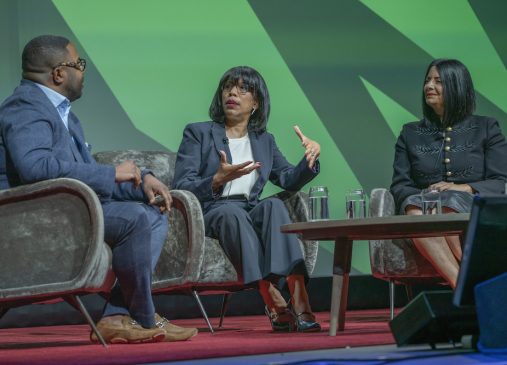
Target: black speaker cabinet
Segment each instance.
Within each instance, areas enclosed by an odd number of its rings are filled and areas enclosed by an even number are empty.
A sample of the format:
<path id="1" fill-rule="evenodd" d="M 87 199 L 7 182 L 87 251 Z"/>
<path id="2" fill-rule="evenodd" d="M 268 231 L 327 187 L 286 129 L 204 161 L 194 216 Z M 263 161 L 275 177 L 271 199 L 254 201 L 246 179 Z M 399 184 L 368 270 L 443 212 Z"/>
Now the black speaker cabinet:
<path id="1" fill-rule="evenodd" d="M 474 307 L 464 308 L 455 307 L 452 303 L 453 291 L 448 291 L 440 291 L 422 292 L 409 303 L 389 324 L 394 337 L 399 346 L 403 345 L 427 343 L 433 346 L 438 343 L 459 342 L 464 335 L 474 335 L 478 334 L 478 328 L 476 315 Z"/>

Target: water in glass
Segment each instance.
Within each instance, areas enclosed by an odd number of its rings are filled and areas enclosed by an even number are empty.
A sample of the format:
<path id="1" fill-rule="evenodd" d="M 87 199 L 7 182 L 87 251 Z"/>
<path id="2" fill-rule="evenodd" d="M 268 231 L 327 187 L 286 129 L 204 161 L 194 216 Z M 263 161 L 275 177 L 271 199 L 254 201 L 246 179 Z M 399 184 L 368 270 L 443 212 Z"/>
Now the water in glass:
<path id="1" fill-rule="evenodd" d="M 350 219 L 355 218 L 363 218 L 367 217 L 367 209 L 366 198 L 363 189 L 352 189 L 347 192 L 346 199 L 346 217 Z"/>
<path id="2" fill-rule="evenodd" d="M 329 219 L 328 198 L 328 192 L 327 187 L 321 186 L 310 187 L 309 196 L 310 220 L 314 221 L 319 220 L 324 220 Z"/>

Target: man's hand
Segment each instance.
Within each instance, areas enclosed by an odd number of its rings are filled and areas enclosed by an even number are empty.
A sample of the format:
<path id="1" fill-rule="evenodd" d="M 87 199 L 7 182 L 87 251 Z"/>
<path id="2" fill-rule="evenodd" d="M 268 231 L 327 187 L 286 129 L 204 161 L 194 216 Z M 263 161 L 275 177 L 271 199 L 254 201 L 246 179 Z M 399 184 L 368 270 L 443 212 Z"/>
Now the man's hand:
<path id="1" fill-rule="evenodd" d="M 136 166 L 135 162 L 131 160 L 127 160 L 116 166 L 115 165 L 116 172 L 115 177 L 115 181 L 119 183 L 123 182 L 132 181 L 137 188 L 141 183 L 141 173 L 140 169 Z"/>
<path id="2" fill-rule="evenodd" d="M 317 142 L 312 140 L 305 136 L 297 125 L 295 125 L 294 128 L 295 133 L 297 134 L 302 144 L 302 145 L 306 149 L 304 154 L 308 163 L 308 168 L 312 169 L 316 161 L 320 155 L 320 146 Z"/>
<path id="3" fill-rule="evenodd" d="M 220 151 L 220 164 L 219 168 L 215 174 L 213 178 L 212 187 L 213 191 L 217 191 L 220 187 L 228 182 L 248 174 L 257 169 L 261 166 L 259 162 L 247 161 L 240 164 L 233 165 L 228 163 L 227 160 L 226 155 L 224 151 Z"/>
<path id="4" fill-rule="evenodd" d="M 162 212 L 166 211 L 170 211 L 172 200 L 168 187 L 152 175 L 150 174 L 145 174 L 143 181 L 143 186 L 144 192 L 149 200 L 149 203 L 159 205 L 160 211 Z M 157 195 L 163 198 L 163 202 L 157 203 L 160 198 L 156 198 Z"/>
<path id="5" fill-rule="evenodd" d="M 443 181 L 430 185 L 430 189 L 435 189 L 439 191 L 453 190 L 458 191 L 462 191 L 470 193 L 473 193 L 473 190 L 471 186 L 467 184 L 455 184 L 452 182 L 448 182 Z"/>

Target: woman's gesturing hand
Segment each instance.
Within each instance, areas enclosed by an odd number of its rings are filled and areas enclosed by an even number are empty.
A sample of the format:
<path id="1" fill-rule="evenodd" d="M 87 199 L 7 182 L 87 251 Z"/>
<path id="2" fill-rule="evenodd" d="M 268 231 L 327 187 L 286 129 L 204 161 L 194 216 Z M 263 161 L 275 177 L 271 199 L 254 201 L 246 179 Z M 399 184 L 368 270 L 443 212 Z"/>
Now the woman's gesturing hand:
<path id="1" fill-rule="evenodd" d="M 248 174 L 257 169 L 261 166 L 259 162 L 248 161 L 238 164 L 233 165 L 227 162 L 227 158 L 225 152 L 221 150 L 220 153 L 220 164 L 219 168 L 215 174 L 213 178 L 212 187 L 213 191 L 217 191 L 220 187 L 228 182 Z"/>
<path id="2" fill-rule="evenodd" d="M 298 136 L 301 141 L 302 145 L 305 149 L 305 153 L 304 154 L 308 163 L 308 168 L 312 169 L 316 161 L 320 155 L 320 144 L 312 140 L 305 136 L 296 124 L 294 127 L 295 132 Z"/>

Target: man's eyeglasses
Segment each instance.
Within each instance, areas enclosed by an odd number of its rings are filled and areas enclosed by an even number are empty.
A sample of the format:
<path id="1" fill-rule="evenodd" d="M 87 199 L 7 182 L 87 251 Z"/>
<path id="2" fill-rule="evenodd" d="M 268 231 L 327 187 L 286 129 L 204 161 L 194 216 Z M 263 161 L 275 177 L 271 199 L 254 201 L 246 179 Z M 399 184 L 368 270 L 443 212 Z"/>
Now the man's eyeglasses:
<path id="1" fill-rule="evenodd" d="M 244 95 L 253 90 L 254 89 L 247 84 L 240 84 L 242 85 L 230 83 L 226 83 L 222 88 L 222 91 L 226 92 L 230 92 L 234 87 L 236 87 L 239 94 Z"/>
<path id="2" fill-rule="evenodd" d="M 58 67 L 64 66 L 67 67 L 71 67 L 81 71 L 83 73 L 86 68 L 86 60 L 81 58 L 78 58 L 77 62 L 64 62 L 60 63 L 53 67 L 53 70 Z"/>

